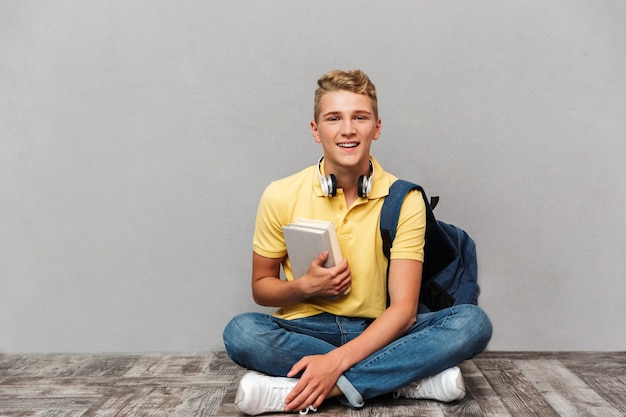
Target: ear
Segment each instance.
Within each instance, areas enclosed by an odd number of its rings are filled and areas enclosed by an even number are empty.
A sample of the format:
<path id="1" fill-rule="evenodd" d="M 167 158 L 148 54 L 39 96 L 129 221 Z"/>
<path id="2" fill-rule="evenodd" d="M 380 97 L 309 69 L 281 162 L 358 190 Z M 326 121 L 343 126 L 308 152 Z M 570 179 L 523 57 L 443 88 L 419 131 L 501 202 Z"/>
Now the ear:
<path id="1" fill-rule="evenodd" d="M 319 133 L 318 131 L 317 124 L 313 119 L 310 123 L 310 126 L 313 138 L 314 138 L 315 142 L 320 143 L 321 141 L 319 137 Z"/>
<path id="2" fill-rule="evenodd" d="M 382 121 L 379 117 L 376 123 L 376 130 L 372 139 L 375 140 L 379 139 L 381 132 L 382 125 Z"/>

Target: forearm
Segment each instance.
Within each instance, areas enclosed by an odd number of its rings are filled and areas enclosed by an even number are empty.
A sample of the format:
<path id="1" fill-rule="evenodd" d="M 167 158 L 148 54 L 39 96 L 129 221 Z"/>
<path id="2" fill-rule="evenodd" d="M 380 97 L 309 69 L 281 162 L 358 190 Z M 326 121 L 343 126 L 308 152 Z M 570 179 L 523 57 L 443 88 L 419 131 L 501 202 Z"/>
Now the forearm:
<path id="1" fill-rule="evenodd" d="M 415 322 L 416 315 L 408 309 L 398 306 L 389 308 L 375 320 L 370 325 L 361 335 L 348 343 L 336 349 L 329 353 L 337 362 L 339 367 L 343 372 L 389 344 L 405 334 Z"/>
<path id="2" fill-rule="evenodd" d="M 286 406 L 285 410 L 290 411 L 300 409 L 310 403 L 311 396 L 318 397 L 313 406 L 318 407 L 324 399 L 341 394 L 341 390 L 337 385 L 338 378 L 355 364 L 361 361 L 406 333 L 415 317 L 413 313 L 413 320 L 408 319 L 402 308 L 396 306 L 396 308 L 390 307 L 378 318 L 357 338 L 325 354 L 305 356 L 293 366 L 287 376 L 292 377 L 299 377 L 300 380 L 286 399 Z"/>
<path id="3" fill-rule="evenodd" d="M 252 290 L 254 301 L 263 306 L 284 307 L 296 304 L 314 296 L 329 297 L 336 297 L 345 293 L 351 284 L 350 270 L 346 260 L 331 268 L 327 268 L 323 266 L 328 256 L 328 252 L 324 252 L 314 260 L 305 275 L 294 280 L 283 281 L 278 276 L 282 259 L 276 258 L 266 258 L 254 253 L 253 260 Z"/>
<path id="4" fill-rule="evenodd" d="M 419 295 L 419 290 L 421 279 L 422 263 L 418 261 L 406 260 L 393 260 L 390 266 L 388 288 L 390 300 L 390 305 L 361 335 L 345 345 L 332 352 L 341 363 L 340 367 L 345 370 L 386 346 L 408 332 L 416 320 Z"/>
<path id="5" fill-rule="evenodd" d="M 304 300 L 309 296 L 302 287 L 303 283 L 299 280 L 289 281 L 284 281 L 279 278 L 280 271 L 283 258 L 268 258 L 253 252 L 253 258 L 252 279 L 251 283 L 253 299 L 259 305 L 271 307 L 284 307 L 298 303 Z"/>
<path id="6" fill-rule="evenodd" d="M 288 398 L 287 405 L 289 410 L 295 410 L 306 404 L 302 393 L 319 386 L 317 406 L 328 396 L 339 395 L 339 389 L 336 384 L 341 375 L 350 368 L 404 335 L 409 331 L 416 320 L 422 263 L 418 261 L 406 260 L 394 260 L 390 266 L 390 276 L 388 288 L 390 300 L 390 306 L 365 329 L 363 333 L 351 341 L 323 355 L 306 356 L 296 363 L 291 369 L 288 376 L 294 377 L 303 372 L 300 380 Z"/>
<path id="7" fill-rule="evenodd" d="M 253 298 L 256 303 L 263 306 L 272 307 L 284 307 L 296 304 L 305 300 L 309 297 L 305 291 L 301 282 L 297 280 L 291 281 L 286 281 L 282 280 L 277 277 L 265 277 L 257 279 L 253 284 Z"/>

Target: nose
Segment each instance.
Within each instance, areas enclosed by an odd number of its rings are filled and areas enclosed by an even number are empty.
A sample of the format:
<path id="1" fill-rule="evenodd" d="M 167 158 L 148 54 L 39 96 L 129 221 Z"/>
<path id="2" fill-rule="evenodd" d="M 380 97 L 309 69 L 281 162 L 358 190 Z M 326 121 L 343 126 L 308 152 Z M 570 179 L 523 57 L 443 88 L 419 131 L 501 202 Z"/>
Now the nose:
<path id="1" fill-rule="evenodd" d="M 344 119 L 344 120 L 342 124 L 341 134 L 345 136 L 349 136 L 355 134 L 355 127 L 353 123 L 353 120 L 349 119 Z"/>

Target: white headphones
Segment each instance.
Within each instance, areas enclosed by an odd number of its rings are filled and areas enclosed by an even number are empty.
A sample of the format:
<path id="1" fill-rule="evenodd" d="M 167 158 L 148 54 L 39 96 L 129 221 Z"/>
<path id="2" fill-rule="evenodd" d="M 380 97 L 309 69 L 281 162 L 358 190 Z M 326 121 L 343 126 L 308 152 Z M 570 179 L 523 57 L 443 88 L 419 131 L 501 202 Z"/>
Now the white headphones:
<path id="1" fill-rule="evenodd" d="M 321 173 L 321 164 L 324 157 L 322 156 L 318 162 L 318 167 L 317 171 L 321 187 L 324 195 L 332 197 L 336 196 L 337 187 L 335 175 L 331 173 L 328 177 L 324 177 Z M 371 191 L 374 175 L 374 168 L 371 158 L 369 162 L 370 168 L 370 176 L 361 175 L 358 180 L 358 197 L 368 197 Z"/>

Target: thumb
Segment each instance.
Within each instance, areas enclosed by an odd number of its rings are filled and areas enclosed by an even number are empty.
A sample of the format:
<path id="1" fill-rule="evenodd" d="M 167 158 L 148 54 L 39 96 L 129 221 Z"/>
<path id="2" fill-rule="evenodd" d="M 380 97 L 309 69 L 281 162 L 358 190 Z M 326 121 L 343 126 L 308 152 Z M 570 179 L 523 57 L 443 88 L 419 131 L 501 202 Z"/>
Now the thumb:
<path id="1" fill-rule="evenodd" d="M 291 378 L 296 376 L 301 373 L 305 368 L 306 370 L 307 364 L 306 357 L 305 357 L 300 360 L 294 364 L 287 375 L 287 377 Z"/>
<path id="2" fill-rule="evenodd" d="M 329 256 L 329 252 L 327 251 L 326 251 L 322 253 L 313 261 L 313 265 L 314 264 L 320 267 L 323 267 L 327 260 Z"/>

